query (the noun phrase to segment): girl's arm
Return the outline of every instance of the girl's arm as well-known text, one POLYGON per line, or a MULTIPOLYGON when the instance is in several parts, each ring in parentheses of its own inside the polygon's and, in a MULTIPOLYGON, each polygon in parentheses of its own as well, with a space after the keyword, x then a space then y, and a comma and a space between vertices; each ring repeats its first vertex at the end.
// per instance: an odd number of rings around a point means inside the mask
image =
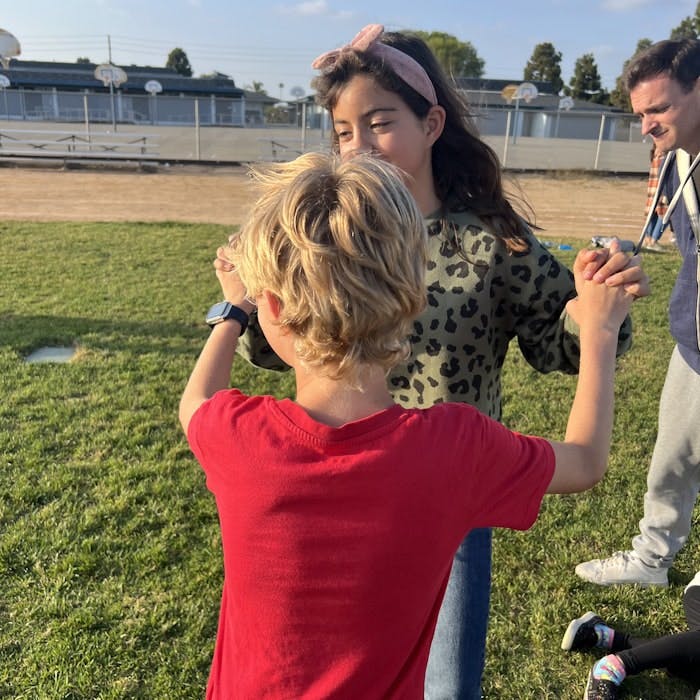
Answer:
MULTIPOLYGON (((557 371, 573 374, 578 373, 580 353, 580 330, 574 318, 566 311, 566 303, 578 293, 572 272, 529 231, 530 253, 524 256, 503 256, 501 266, 509 292, 506 298, 510 315, 514 322, 512 329, 524 358, 537 371, 545 373, 557 371)), ((629 264, 629 258, 621 253, 610 261, 610 249, 596 249, 579 252, 574 265, 583 264, 589 277, 597 273, 613 277, 629 264)), ((629 317, 624 320, 619 330, 617 345, 617 356, 624 354, 631 347, 632 325, 629 317)), ((626 271, 623 276, 625 280, 640 275, 646 279, 640 267, 636 266, 633 272, 626 271)), ((626 290, 642 297, 644 291, 641 287, 626 290)), ((616 277, 611 281, 619 283, 620 278, 616 277)))

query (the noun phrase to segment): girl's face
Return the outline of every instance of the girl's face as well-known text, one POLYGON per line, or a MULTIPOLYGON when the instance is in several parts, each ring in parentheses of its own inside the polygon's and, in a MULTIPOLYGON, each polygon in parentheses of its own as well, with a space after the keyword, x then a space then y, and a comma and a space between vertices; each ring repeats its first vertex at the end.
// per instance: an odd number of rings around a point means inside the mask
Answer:
POLYGON ((444 122, 444 112, 441 107, 433 107, 425 118, 419 119, 398 94, 383 89, 369 76, 358 75, 352 78, 340 92, 332 113, 333 126, 338 138, 341 157, 351 157, 357 153, 371 152, 388 161, 410 175, 406 184, 419 202, 428 190, 433 191, 433 177, 431 161, 431 148, 441 133, 444 122))

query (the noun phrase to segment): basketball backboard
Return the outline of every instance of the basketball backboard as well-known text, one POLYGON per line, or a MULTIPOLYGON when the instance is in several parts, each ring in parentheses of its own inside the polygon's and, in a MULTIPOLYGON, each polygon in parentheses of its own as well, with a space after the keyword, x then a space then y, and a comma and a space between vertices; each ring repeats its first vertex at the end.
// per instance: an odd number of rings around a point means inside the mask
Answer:
POLYGON ((0 29, 0 62, 6 70, 9 66, 10 59, 21 54, 21 49, 19 41, 9 32, 3 29, 0 29))
POLYGON ((101 64, 96 67, 94 73, 95 78, 101 81, 107 88, 110 84, 116 87, 127 81, 127 75, 124 70, 119 67, 108 63, 101 64))

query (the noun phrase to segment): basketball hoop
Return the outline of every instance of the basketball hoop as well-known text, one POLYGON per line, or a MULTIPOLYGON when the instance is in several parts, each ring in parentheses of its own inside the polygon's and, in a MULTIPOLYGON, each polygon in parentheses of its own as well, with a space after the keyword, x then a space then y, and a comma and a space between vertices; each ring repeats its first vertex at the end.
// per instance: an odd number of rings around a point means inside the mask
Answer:
POLYGON ((529 82, 522 82, 518 87, 515 95, 516 99, 524 99, 526 103, 530 102, 538 96, 538 91, 535 85, 529 82))
POLYGON ((509 84, 504 87, 500 93, 503 99, 510 103, 515 96, 518 90, 518 85, 514 84, 509 84))
POLYGON ((163 91, 162 85, 159 81, 155 80, 150 80, 146 82, 144 87, 145 91, 146 91, 152 95, 155 95, 163 91))
POLYGON ((117 66, 110 64, 101 64, 96 67, 94 74, 95 78, 103 83, 105 87, 113 86, 118 87, 127 81, 127 75, 124 70, 117 66))
POLYGON ((567 111, 573 108, 575 104, 573 99, 569 96, 564 96, 559 100, 559 104, 558 106, 559 110, 563 109, 567 111))
POLYGON ((21 48, 19 42, 11 33, 3 29, 0 29, 0 62, 5 69, 9 69, 10 59, 21 54, 21 48))

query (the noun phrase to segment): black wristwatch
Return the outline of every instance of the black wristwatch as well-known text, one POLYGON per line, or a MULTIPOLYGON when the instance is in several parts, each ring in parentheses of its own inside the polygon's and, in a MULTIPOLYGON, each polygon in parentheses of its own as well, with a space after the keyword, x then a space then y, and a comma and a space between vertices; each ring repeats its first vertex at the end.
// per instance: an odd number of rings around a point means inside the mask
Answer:
POLYGON ((244 334, 249 322, 249 315, 241 308, 226 301, 215 303, 209 310, 206 317, 206 323, 212 328, 216 325, 228 319, 233 319, 239 322, 241 326, 240 335, 244 334))

